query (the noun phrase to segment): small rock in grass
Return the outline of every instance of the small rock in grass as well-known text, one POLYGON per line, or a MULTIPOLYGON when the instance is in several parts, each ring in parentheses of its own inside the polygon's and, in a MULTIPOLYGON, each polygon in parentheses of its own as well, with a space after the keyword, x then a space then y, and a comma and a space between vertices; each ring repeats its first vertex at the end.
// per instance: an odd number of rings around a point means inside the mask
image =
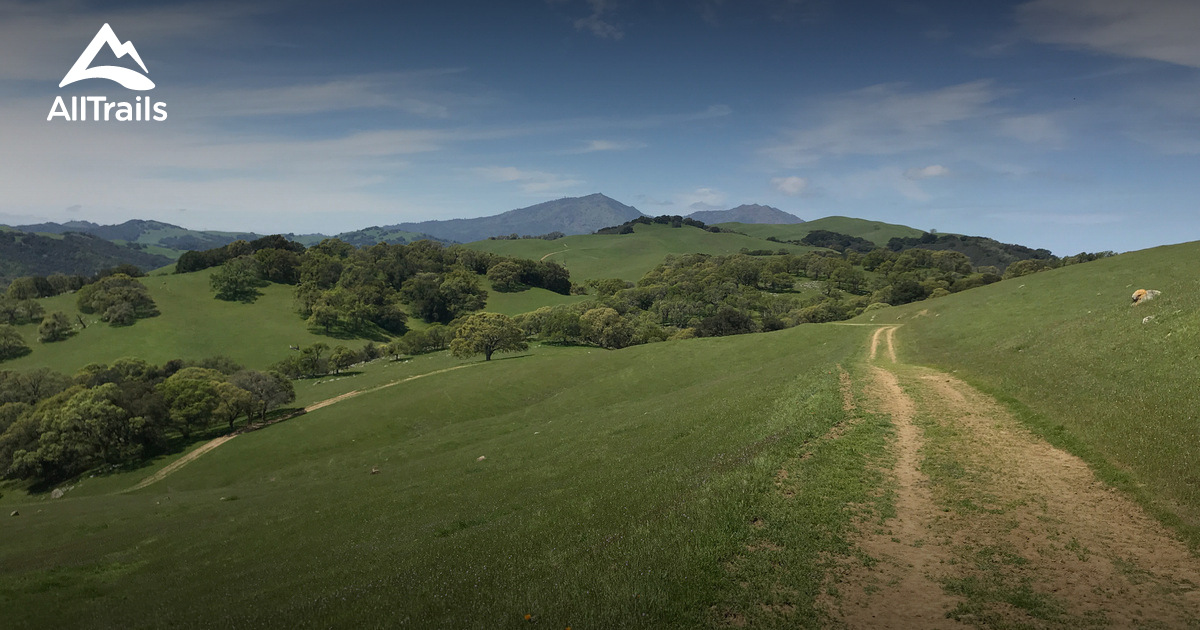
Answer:
POLYGON ((51 492, 51 499, 58 499, 64 497, 64 492, 61 488, 57 488, 51 492))
POLYGON ((15 510, 12 513, 11 511, 10 517, 14 517, 19 516, 19 511, 15 510))
POLYGON ((1148 316, 1144 318, 1143 318, 1142 322, 1143 324, 1147 324, 1150 322, 1154 320, 1154 316, 1148 316))
POLYGON ((476 461, 484 461, 486 458, 486 456, 482 456, 482 455, 478 457, 476 461))
POLYGON ((375 474, 379 474, 381 471, 377 468, 379 467, 372 467, 370 474, 375 475, 375 474))

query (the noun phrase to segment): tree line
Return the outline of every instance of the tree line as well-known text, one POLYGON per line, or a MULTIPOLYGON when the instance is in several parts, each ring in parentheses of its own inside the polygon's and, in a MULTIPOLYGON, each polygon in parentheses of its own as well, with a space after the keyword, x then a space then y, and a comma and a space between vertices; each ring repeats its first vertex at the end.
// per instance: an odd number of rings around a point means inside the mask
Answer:
POLYGON ((430 323, 445 323, 483 308, 488 294, 480 279, 487 276, 497 291, 516 291, 535 286, 566 295, 572 290, 569 272, 560 263, 513 258, 425 240, 407 244, 380 243, 359 248, 333 237, 308 248, 275 235, 251 242, 239 241, 206 252, 193 252, 176 267, 179 273, 217 266, 210 283, 218 299, 253 301, 266 282, 293 284, 297 310, 312 328, 334 335, 370 335, 375 331, 394 336, 406 333, 408 313, 430 323))
POLYGON ((0 371, 0 477, 54 483, 100 467, 121 467, 170 450, 173 438, 187 439, 220 423, 232 431, 238 418, 264 418, 268 412, 295 399, 292 382, 278 373, 248 370, 226 358, 218 357, 196 362, 174 360, 157 367, 140 359, 124 358, 109 364, 90 364, 71 377, 44 368, 26 372, 0 371))

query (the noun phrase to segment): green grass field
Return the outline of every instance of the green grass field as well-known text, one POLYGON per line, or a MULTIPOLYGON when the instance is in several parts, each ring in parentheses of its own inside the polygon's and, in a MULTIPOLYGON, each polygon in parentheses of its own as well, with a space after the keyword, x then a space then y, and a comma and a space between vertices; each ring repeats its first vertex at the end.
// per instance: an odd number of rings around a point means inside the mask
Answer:
MULTIPOLYGON (((286 357, 291 345, 306 346, 317 342, 358 347, 366 343, 366 339, 342 339, 321 335, 310 330, 294 309, 293 286, 272 284, 262 289, 263 294, 252 305, 216 300, 208 284, 212 269, 187 274, 153 275, 143 279, 160 311, 160 316, 141 320, 128 327, 111 327, 99 321, 97 315, 83 315, 89 326, 65 341, 44 344, 37 341, 37 323, 18 327, 33 353, 0 364, 0 368, 21 370, 46 367, 69 374, 90 363, 109 363, 123 357, 138 357, 153 363, 161 363, 174 358, 197 359, 223 354, 251 368, 264 368, 286 357)), ((588 296, 563 296, 537 287, 514 293, 492 292, 486 279, 481 280, 490 291, 485 310, 514 315, 542 307, 584 300, 588 296)), ((40 300, 47 313, 62 310, 74 321, 78 313, 75 294, 66 294, 40 300)), ((428 327, 420 319, 411 318, 410 327, 420 329, 428 327)))
MULTIPOLYGON (((546 627, 692 627, 721 624, 732 614, 765 628, 821 624, 812 602, 821 587, 824 561, 849 549, 843 536, 854 514, 840 506, 873 502, 880 475, 870 463, 883 455, 885 428, 862 421, 840 441, 816 440, 845 418, 835 365, 860 355, 866 328, 814 325, 775 333, 647 345, 614 352, 583 348, 541 348, 365 394, 231 441, 155 485, 130 494, 69 493, 64 499, 30 498, 5 487, 4 510, 20 509, 21 517, 6 517, 0 544, 0 599, 7 627, 220 627, 309 626, 525 627, 527 614, 546 627), (783 501, 773 479, 784 464, 799 480, 796 497, 783 501), (744 587, 731 589, 730 572, 743 576, 744 587), (746 545, 774 541, 755 554, 746 545)), ((402 364, 375 363, 319 392, 297 388, 307 400, 450 363, 436 355, 402 364)), ((112 490, 133 485, 154 467, 82 482, 112 490)))
POLYGON ((773 236, 781 240, 799 240, 813 231, 820 229, 864 238, 884 247, 891 238, 920 236, 922 231, 906 226, 839 216, 832 216, 797 224, 762 224, 726 223, 721 226, 761 239, 773 236))
MULTIPOLYGON (((3 369, 27 369, 47 367, 70 374, 88 363, 107 363, 122 357, 138 357, 153 363, 161 363, 174 358, 197 359, 222 354, 253 368, 263 368, 285 357, 291 344, 305 346, 319 341, 332 342, 336 340, 310 333, 305 323, 294 311, 291 286, 273 285, 264 287, 262 295, 253 305, 215 300, 209 286, 210 270, 186 274, 147 277, 143 279, 160 311, 160 316, 140 320, 128 327, 112 327, 100 321, 96 315, 83 315, 89 326, 67 340, 46 344, 37 342, 37 323, 19 327, 32 351, 30 355, 0 364, 3 369)), ((47 313, 62 310, 75 322, 77 311, 75 294, 66 294, 40 300, 47 313)))
POLYGON ((469 243, 468 247, 510 256, 538 260, 544 258, 561 263, 570 270, 573 281, 580 282, 588 279, 619 278, 629 281, 636 281, 661 262, 669 254, 704 253, 718 255, 734 254, 744 249, 756 250, 763 249, 774 251, 783 249, 799 254, 815 248, 768 242, 762 238, 726 233, 713 233, 690 227, 675 228, 659 225, 635 225, 633 234, 619 235, 585 235, 569 236, 551 241, 536 239, 508 240, 488 240, 469 243))
POLYGON ((1195 242, 1146 250, 1015 279, 939 299, 866 314, 859 320, 903 324, 897 335, 904 358, 953 372, 1017 408, 1022 418, 1055 443, 1086 458, 1110 480, 1138 494, 1161 518, 1182 528, 1194 543, 1200 543, 1200 386, 1200 282, 1194 272, 1200 260, 1200 243, 1195 242), (1132 306, 1130 296, 1137 288, 1158 289, 1163 295, 1142 305, 1132 306))

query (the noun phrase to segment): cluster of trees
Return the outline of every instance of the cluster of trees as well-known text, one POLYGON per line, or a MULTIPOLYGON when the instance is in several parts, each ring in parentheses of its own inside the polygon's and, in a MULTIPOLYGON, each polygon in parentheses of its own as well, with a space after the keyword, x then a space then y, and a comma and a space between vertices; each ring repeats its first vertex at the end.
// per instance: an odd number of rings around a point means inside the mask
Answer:
POLYGON ((264 417, 270 410, 295 400, 292 382, 278 373, 247 370, 229 360, 221 357, 193 363, 175 360, 157 367, 139 359, 122 359, 110 364, 91 364, 70 377, 45 369, 24 372, 0 371, 0 475, 9 478, 56 482, 102 466, 121 466, 167 450, 173 437, 187 438, 220 422, 233 429, 238 418, 264 417))
POLYGON ((516 317, 516 322, 528 335, 553 343, 580 343, 613 348, 674 338, 726 335, 775 330, 804 323, 837 321, 855 316, 874 306, 897 305, 940 296, 1001 280, 995 268, 975 268, 962 252, 915 249, 898 252, 877 248, 865 254, 848 247, 842 252, 816 252, 759 257, 742 254, 718 256, 699 254, 671 256, 635 284, 618 279, 594 280, 587 284, 597 298, 583 303, 542 308, 516 317))
POLYGON ((91 276, 57 273, 46 276, 24 276, 14 279, 9 285, 4 296, 9 300, 21 301, 54 296, 75 291, 109 276, 120 274, 135 278, 145 276, 144 272, 133 264, 120 264, 100 271, 91 276))
POLYGON ((100 314, 100 319, 114 326, 132 325, 137 319, 152 317, 158 315, 158 310, 145 285, 135 278, 122 273, 118 273, 100 279, 81 288, 77 293, 77 308, 85 314, 100 314))
POLYGON ((217 249, 186 254, 177 267, 178 273, 220 265, 209 281, 218 299, 253 301, 266 281, 294 285, 298 313, 313 327, 330 334, 370 334, 377 329, 398 336, 407 331, 407 310, 427 322, 445 323, 483 308, 488 294, 479 277, 486 275, 499 291, 516 291, 536 286, 567 295, 573 289, 566 268, 554 262, 519 259, 423 240, 408 244, 379 243, 359 248, 338 239, 327 239, 309 249, 276 235, 249 242, 239 240, 217 249))
POLYGON ((305 348, 294 348, 297 353, 271 366, 273 371, 292 379, 325 375, 331 373, 335 375, 355 364, 376 359, 392 350, 392 345, 384 346, 369 342, 357 351, 341 345, 331 348, 328 344, 320 342, 305 348))
POLYGON ((560 231, 554 231, 549 233, 540 235, 519 235, 515 233, 509 235, 491 236, 486 240, 554 240, 565 237, 564 233, 560 231))
POLYGON ((293 284, 299 261, 297 257, 305 251, 304 246, 281 235, 269 235, 251 241, 237 240, 221 247, 200 251, 189 251, 182 254, 176 264, 175 273, 184 273, 197 271, 221 265, 233 259, 245 256, 253 256, 262 265, 265 277, 274 282, 293 284), (274 250, 260 255, 265 250, 274 250))
MULTIPOLYGON (((814 230, 800 239, 799 244, 826 248, 841 252, 848 249, 862 253, 866 253, 878 248, 873 242, 863 238, 826 230, 814 230)), ((768 240, 779 240, 769 236, 768 240)))
POLYGON ((642 216, 619 225, 599 229, 594 233, 608 235, 633 233, 635 224, 648 225, 667 225, 673 228, 679 228, 685 226, 700 228, 712 232, 723 232, 721 228, 707 225, 701 221, 677 215, 662 215, 655 217, 642 216))

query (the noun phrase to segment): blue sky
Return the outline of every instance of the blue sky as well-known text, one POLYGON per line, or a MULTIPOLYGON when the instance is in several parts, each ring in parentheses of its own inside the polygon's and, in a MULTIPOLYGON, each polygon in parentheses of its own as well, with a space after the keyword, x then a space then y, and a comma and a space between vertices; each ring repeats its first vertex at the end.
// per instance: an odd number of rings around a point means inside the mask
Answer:
POLYGON ((992 237, 1069 254, 1084 250, 1128 250, 1200 238, 1200 37, 1200 4, 1191 0, 1034 0, 1027 2, 839 2, 832 0, 564 0, 350 3, 284 2, 182 3, 0 2, 0 222, 157 219, 195 228, 329 233, 410 220, 482 216, 555 198, 601 192, 656 216, 764 202, 808 219, 839 214, 992 237), (54 96, 97 95, 130 102, 139 94, 98 78, 58 88, 58 83, 104 22, 136 47, 157 87, 146 94, 168 105, 169 119, 159 123, 46 122, 54 96))

